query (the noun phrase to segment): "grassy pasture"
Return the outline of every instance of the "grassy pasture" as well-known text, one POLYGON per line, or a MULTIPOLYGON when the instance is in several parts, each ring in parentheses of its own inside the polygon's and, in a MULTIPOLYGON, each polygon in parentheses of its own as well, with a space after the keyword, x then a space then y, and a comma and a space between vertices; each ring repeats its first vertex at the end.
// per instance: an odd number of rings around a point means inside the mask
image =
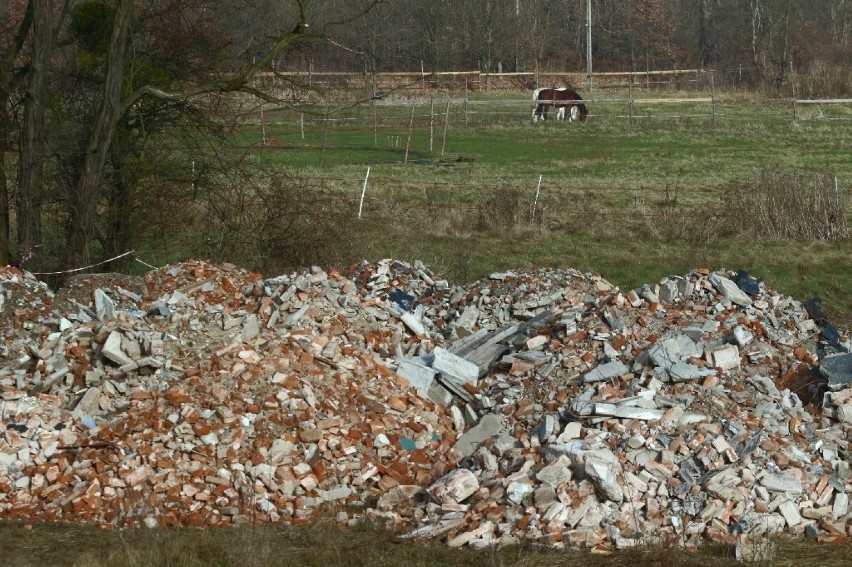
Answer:
POLYGON ((566 266, 598 272, 624 288, 703 265, 713 268, 745 269, 782 291, 804 300, 817 294, 826 300, 826 308, 842 325, 852 321, 852 242, 848 239, 828 241, 779 240, 745 235, 751 220, 738 213, 738 195, 730 186, 757 184, 763 172, 827 173, 836 176, 843 195, 852 183, 852 105, 798 105, 796 122, 789 101, 753 101, 741 95, 718 98, 714 126, 709 103, 635 104, 632 125, 624 103, 589 104, 591 116, 586 124, 529 121, 533 104, 520 104, 527 94, 501 95, 464 106, 458 98, 450 106, 444 154, 441 158, 447 105, 436 98, 430 126, 430 99, 421 99, 415 108, 410 138, 411 105, 365 105, 336 112, 305 115, 303 129, 298 114, 268 111, 264 115, 265 146, 258 120, 248 121, 233 139, 236 147, 251 148, 260 163, 283 168, 301 184, 323 186, 354 216, 368 165, 370 174, 362 221, 353 218, 351 235, 366 257, 422 258, 452 278, 469 281, 495 270, 533 265, 566 266))

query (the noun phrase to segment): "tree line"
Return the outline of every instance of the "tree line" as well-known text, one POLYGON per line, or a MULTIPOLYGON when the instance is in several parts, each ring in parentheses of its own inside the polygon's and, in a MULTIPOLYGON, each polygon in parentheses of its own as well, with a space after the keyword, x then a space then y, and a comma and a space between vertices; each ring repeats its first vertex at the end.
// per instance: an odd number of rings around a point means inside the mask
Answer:
MULTIPOLYGON (((295 70, 379 72, 409 70, 478 70, 487 72, 586 69, 586 0, 5 0, 0 1, 0 152, 4 173, 0 178, 0 265, 12 262, 31 269, 77 268, 110 258, 163 235, 170 227, 198 225, 218 197, 212 189, 243 184, 236 159, 227 149, 230 130, 236 124, 225 94, 239 92, 281 104, 299 105, 299 100, 280 101, 257 87, 254 78, 260 71, 295 70)), ((755 86, 785 90, 797 80, 824 94, 849 94, 852 0, 591 0, 592 48, 595 71, 683 68, 748 68, 755 86)))
MULTIPOLYGON (((852 0, 591 0, 592 52, 595 71, 640 71, 660 69, 749 69, 754 81, 777 86, 790 82, 790 73, 807 73, 849 66, 852 49, 852 0)), ((333 58, 324 48, 309 55, 317 69, 379 71, 420 70, 421 63, 427 71, 474 70, 485 71, 586 70, 587 0, 399 0, 383 3, 356 24, 340 32, 339 43, 349 48, 333 58)))

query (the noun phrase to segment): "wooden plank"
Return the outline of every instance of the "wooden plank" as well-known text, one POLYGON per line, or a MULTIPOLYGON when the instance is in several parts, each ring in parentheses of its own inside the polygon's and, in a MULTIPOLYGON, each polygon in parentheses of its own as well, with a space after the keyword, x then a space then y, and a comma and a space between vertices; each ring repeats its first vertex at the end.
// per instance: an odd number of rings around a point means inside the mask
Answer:
POLYGON ((795 102, 799 104, 852 104, 852 99, 806 99, 802 100, 798 98, 795 102))
POLYGON ((709 97, 703 97, 701 98, 672 98, 650 99, 634 99, 634 104, 647 104, 692 103, 709 103, 713 102, 713 98, 709 97))

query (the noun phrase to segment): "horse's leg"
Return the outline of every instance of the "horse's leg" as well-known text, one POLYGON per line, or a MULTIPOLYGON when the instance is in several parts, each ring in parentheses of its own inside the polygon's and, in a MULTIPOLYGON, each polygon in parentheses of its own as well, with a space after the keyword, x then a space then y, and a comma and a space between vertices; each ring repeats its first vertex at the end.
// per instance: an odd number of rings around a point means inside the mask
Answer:
POLYGON ((578 120, 579 114, 579 109, 577 105, 572 105, 570 108, 569 117, 569 121, 573 122, 578 120))
POLYGON ((556 120, 564 120, 565 118, 565 106, 558 106, 556 120))

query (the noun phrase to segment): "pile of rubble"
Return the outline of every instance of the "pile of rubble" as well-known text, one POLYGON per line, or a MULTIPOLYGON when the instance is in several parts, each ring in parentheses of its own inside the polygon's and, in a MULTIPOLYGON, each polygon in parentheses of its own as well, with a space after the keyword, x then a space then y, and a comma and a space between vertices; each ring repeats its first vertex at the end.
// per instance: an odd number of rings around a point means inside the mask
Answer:
POLYGON ((440 279, 423 264, 387 260, 329 272, 316 268, 268 279, 233 266, 191 261, 149 272, 141 278, 111 274, 79 276, 55 294, 31 275, 13 268, 0 268, 0 414, 6 430, 0 437, 0 518, 34 521, 81 520, 105 526, 226 526, 260 521, 302 523, 332 512, 342 524, 370 520, 401 528, 404 538, 440 537, 453 547, 535 542, 554 546, 623 547, 660 540, 694 545, 783 532, 833 541, 851 537, 849 433, 852 428, 852 358, 849 341, 798 302, 741 273, 698 271, 624 293, 599 276, 569 269, 498 273, 464 288, 440 279))

